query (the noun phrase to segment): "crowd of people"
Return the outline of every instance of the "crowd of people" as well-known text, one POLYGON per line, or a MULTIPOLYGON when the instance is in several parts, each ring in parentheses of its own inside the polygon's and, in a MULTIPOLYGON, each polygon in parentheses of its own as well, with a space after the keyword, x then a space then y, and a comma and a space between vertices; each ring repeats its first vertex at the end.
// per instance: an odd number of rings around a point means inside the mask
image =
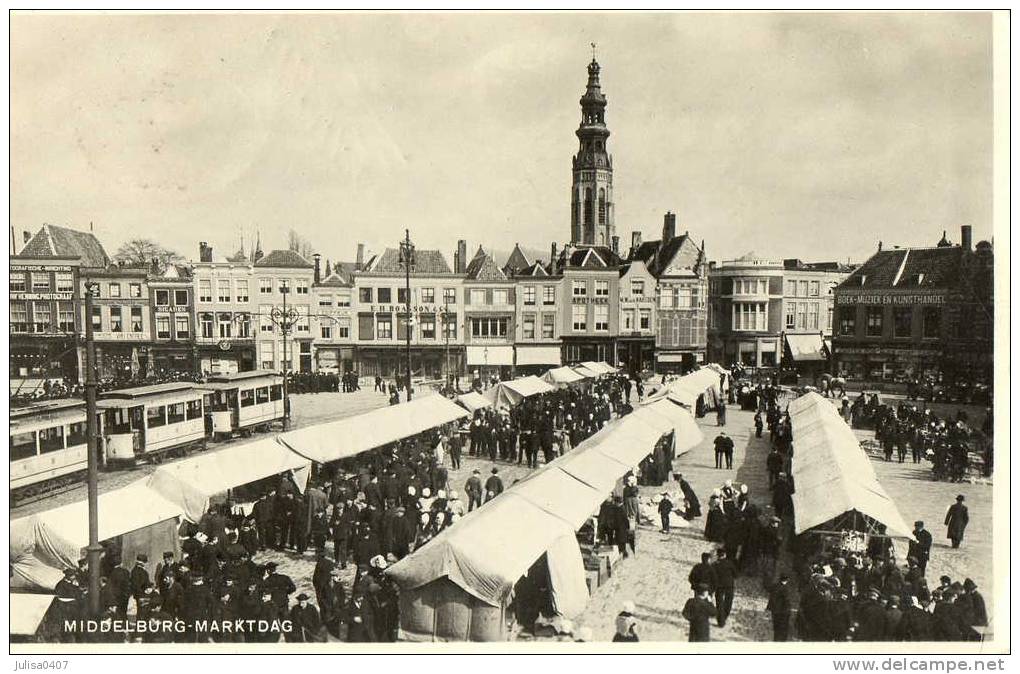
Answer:
POLYGON ((354 371, 348 371, 343 373, 321 371, 317 372, 289 372, 288 377, 289 392, 293 394, 331 392, 352 392, 360 390, 359 375, 354 371))
MULTIPOLYGON (((47 377, 29 384, 12 385, 10 395, 11 406, 20 406, 42 401, 75 398, 84 399, 85 389, 83 382, 66 378, 47 377)), ((168 369, 151 370, 145 375, 136 374, 132 375, 128 370, 115 376, 101 377, 97 383, 97 390, 99 394, 122 389, 178 382, 203 382, 204 378, 194 373, 168 369)))

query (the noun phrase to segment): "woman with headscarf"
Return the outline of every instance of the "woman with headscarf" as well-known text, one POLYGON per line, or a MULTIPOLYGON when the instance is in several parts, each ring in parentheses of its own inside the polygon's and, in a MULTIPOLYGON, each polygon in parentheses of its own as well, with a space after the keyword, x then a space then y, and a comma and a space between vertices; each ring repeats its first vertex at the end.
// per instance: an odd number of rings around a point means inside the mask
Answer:
POLYGON ((715 542, 722 542, 725 537, 727 526, 727 516, 723 508, 723 502, 721 493, 719 489, 715 490, 710 498, 708 511, 706 519, 705 536, 707 540, 715 542))
POLYGON ((616 631, 612 640, 614 642, 638 642, 637 626, 638 624, 635 615, 636 608, 634 602, 628 600, 623 603, 622 609, 616 618, 616 631))

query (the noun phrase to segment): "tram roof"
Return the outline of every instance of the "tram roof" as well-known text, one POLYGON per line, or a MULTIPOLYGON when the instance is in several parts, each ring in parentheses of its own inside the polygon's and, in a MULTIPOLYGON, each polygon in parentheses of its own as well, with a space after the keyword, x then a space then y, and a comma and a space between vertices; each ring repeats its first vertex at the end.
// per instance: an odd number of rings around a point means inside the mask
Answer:
POLYGON ((264 369, 248 371, 220 374, 208 377, 207 383, 232 383, 259 378, 282 378, 280 374, 272 370, 264 369))
POLYGON ((171 393, 182 393, 199 388, 199 385, 193 382, 169 382, 167 383, 138 387, 121 389, 104 392, 101 396, 101 400, 118 399, 132 399, 171 393))
POLYGON ((40 428, 48 427, 52 425, 84 421, 86 418, 84 401, 73 399, 46 401, 11 410, 10 421, 10 433, 26 432, 40 428))

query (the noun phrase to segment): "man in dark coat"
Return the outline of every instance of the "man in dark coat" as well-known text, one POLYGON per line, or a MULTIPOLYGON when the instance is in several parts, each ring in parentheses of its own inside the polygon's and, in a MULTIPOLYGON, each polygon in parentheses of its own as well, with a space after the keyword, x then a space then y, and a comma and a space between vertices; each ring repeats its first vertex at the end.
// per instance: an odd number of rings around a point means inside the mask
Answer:
POLYGON ((196 571, 191 578, 191 584, 184 590, 179 617, 185 621, 187 627, 185 634, 186 640, 191 642, 200 641, 204 642, 208 640, 206 636, 195 632, 195 622, 209 620, 211 616, 213 597, 202 573, 196 571))
POLYGON ((894 595, 889 598, 887 603, 886 610, 885 630, 883 640, 888 641, 897 641, 901 632, 902 626, 903 613, 900 607, 900 597, 894 595))
POLYGON ((326 641, 325 631, 321 621, 319 611, 309 603, 308 594, 302 593, 297 596, 297 604, 291 608, 290 617, 292 624, 292 630, 289 634, 287 640, 297 642, 322 642, 326 641))
POLYGON ((872 587, 868 592, 868 597, 857 605, 855 613, 859 627, 853 640, 870 642, 883 641, 885 634, 886 610, 880 600, 881 596, 879 590, 872 587))
POLYGON ((710 642, 710 620, 716 613, 716 609, 709 598, 709 589, 708 585, 701 584, 696 587, 696 595, 687 601, 682 611, 682 615, 689 623, 689 642, 710 642))
POLYGON ((65 621, 75 621, 83 618, 84 599, 85 595, 77 580, 77 573, 75 569, 64 569, 62 578, 57 584, 54 591, 55 599, 50 610, 53 619, 54 631, 61 642, 75 642, 77 632, 64 630, 65 621))
POLYGON ((908 558, 913 558, 916 560, 918 569, 922 577, 924 576, 928 562, 930 558, 930 552, 933 541, 931 534, 924 527, 924 522, 919 520, 914 522, 913 538, 909 541, 908 558))
POLYGON ((137 610, 140 597, 144 594, 145 588, 151 584, 148 572, 146 566, 148 560, 146 554, 138 554, 136 557, 136 562, 130 573, 131 594, 135 600, 137 610))
POLYGON ((717 614, 717 623, 718 627, 724 627, 731 611, 734 597, 735 578, 737 573, 737 568, 725 549, 719 549, 717 553, 718 559, 712 566, 715 578, 715 594, 717 614))
POLYGON ((363 594, 357 593, 352 597, 347 637, 347 642, 356 643, 374 642, 378 641, 375 630, 374 617, 371 609, 368 605, 363 594))
POLYGON ((971 578, 966 578, 963 584, 964 592, 968 595, 972 610, 972 620, 971 625, 979 627, 983 627, 988 625, 988 617, 986 605, 984 598, 979 592, 975 582, 971 578))
POLYGON ((319 606, 323 606, 323 597, 325 589, 329 582, 334 565, 324 554, 320 553, 317 557, 317 561, 312 574, 312 585, 316 596, 316 600, 319 606))
POLYGON ((904 641, 932 641, 932 615, 923 609, 915 596, 910 596, 911 605, 904 611, 901 619, 898 639, 904 641))
POLYGON ((963 538, 965 530, 969 522, 968 508, 964 504, 965 497, 961 494, 956 497, 956 502, 948 509, 944 523, 947 527, 947 537, 951 540, 953 548, 959 548, 963 538))
POLYGON ((323 623, 329 633, 336 637, 340 636, 340 626, 344 618, 346 599, 345 589, 341 580, 340 569, 334 568, 331 572, 329 581, 323 590, 323 595, 320 603, 321 617, 323 623))
POLYGON ((260 550, 265 550, 267 546, 273 548, 277 548, 277 533, 275 527, 275 521, 274 504, 276 500, 276 496, 275 491, 271 491, 256 502, 253 506, 253 514, 259 533, 259 544, 260 550))
POLYGON ((483 495, 484 493, 479 470, 475 469, 472 474, 465 483, 465 491, 468 495, 469 499, 468 511, 473 510, 477 506, 481 506, 483 502, 483 495))
POLYGON ((701 562, 693 566, 689 575, 689 582, 692 590, 696 591, 699 586, 704 585, 708 587, 710 591, 714 591, 716 583, 715 569, 711 562, 711 553, 702 553, 701 558, 701 562))
POLYGON ((289 596, 296 590, 296 586, 288 575, 277 572, 277 564, 274 562, 268 562, 265 568, 268 575, 263 582, 263 589, 271 594, 274 602, 281 612, 286 612, 289 604, 289 596))
POLYGON ((773 640, 777 642, 786 642, 789 637, 789 629, 792 610, 789 583, 789 577, 785 574, 780 577, 778 582, 771 589, 766 610, 772 613, 773 631, 773 640))
POLYGON ((115 560, 115 565, 109 574, 109 586, 114 598, 116 602, 117 615, 119 619, 126 619, 128 603, 132 595, 131 577, 131 573, 120 564, 119 560, 115 560))
POLYGON ((777 449, 773 448, 767 456, 766 463, 769 479, 769 489, 773 487, 778 477, 784 466, 784 461, 783 456, 779 453, 777 449))
POLYGON ((498 468, 494 466, 491 470, 491 476, 486 480, 485 489, 486 493, 490 493, 498 497, 503 491, 504 487, 502 480, 498 474, 498 468))
POLYGON ((678 483, 686 503, 686 508, 684 514, 685 519, 690 520, 701 516, 701 507, 699 499, 690 484, 684 478, 683 474, 678 473, 674 475, 678 483))

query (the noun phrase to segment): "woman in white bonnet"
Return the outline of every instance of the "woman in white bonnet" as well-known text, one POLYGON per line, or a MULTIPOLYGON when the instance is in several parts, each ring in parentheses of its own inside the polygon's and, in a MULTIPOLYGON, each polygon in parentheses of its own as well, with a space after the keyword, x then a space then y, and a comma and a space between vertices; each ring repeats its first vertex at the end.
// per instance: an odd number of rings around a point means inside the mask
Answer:
POLYGON ((616 632, 612 640, 614 642, 639 642, 637 631, 637 620, 635 616, 636 608, 633 601, 628 600, 623 603, 621 612, 616 616, 616 632))

